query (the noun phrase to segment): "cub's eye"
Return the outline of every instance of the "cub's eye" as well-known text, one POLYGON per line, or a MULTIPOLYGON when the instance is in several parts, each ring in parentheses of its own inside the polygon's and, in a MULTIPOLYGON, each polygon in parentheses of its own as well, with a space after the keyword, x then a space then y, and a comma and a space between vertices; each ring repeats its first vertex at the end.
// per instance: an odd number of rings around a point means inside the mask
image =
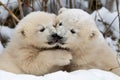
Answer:
POLYGON ((59 23, 59 26, 62 26, 62 23, 59 23))
POLYGON ((72 34, 75 34, 76 33, 74 29, 72 29, 70 30, 72 34))
POLYGON ((40 29, 40 32, 42 32, 46 29, 44 27, 40 29))

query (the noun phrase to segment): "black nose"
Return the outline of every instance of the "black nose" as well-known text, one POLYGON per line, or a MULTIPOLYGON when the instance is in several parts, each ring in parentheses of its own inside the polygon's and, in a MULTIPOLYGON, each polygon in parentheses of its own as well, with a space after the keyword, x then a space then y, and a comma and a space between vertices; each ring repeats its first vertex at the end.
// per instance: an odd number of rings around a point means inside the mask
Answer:
POLYGON ((57 43, 64 44, 63 39, 64 38, 60 36, 56 33, 53 34, 49 37, 51 37, 48 43, 49 44, 51 44, 49 45, 57 43))
POLYGON ((62 39, 63 37, 60 36, 56 33, 55 33, 51 35, 52 38, 57 41, 62 39))

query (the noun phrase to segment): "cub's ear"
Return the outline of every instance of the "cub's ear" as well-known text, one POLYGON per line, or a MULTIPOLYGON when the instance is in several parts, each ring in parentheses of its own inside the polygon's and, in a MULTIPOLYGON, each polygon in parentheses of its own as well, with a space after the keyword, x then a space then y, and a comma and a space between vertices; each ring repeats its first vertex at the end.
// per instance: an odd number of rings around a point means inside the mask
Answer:
POLYGON ((89 35, 89 39, 93 39, 97 37, 98 35, 97 31, 92 31, 89 35))
POLYGON ((25 38, 26 36, 25 32, 23 28, 17 28, 17 32, 18 36, 22 37, 20 38, 25 38))
POLYGON ((58 14, 60 14, 68 9, 66 8, 62 7, 64 8, 60 8, 60 11, 59 9, 58 14))
POLYGON ((25 33, 23 29, 21 32, 21 35, 25 37, 25 33))

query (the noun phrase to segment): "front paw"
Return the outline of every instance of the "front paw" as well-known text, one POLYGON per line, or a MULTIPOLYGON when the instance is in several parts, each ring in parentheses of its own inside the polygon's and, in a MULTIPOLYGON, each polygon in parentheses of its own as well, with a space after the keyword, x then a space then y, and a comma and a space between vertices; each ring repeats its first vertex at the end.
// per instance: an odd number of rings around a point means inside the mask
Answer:
POLYGON ((57 64, 58 66, 62 66, 69 65, 70 64, 72 59, 72 55, 71 54, 68 54, 64 55, 60 58, 57 60, 57 64))

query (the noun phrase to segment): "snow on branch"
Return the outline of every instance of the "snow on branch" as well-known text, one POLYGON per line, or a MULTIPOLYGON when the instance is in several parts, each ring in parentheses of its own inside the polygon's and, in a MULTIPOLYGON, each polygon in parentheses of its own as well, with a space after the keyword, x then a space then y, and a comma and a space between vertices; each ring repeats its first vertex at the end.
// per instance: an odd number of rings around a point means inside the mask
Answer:
POLYGON ((14 14, 11 10, 9 10, 0 0, 0 5, 2 5, 9 13, 18 23, 19 21, 19 20, 14 14))

